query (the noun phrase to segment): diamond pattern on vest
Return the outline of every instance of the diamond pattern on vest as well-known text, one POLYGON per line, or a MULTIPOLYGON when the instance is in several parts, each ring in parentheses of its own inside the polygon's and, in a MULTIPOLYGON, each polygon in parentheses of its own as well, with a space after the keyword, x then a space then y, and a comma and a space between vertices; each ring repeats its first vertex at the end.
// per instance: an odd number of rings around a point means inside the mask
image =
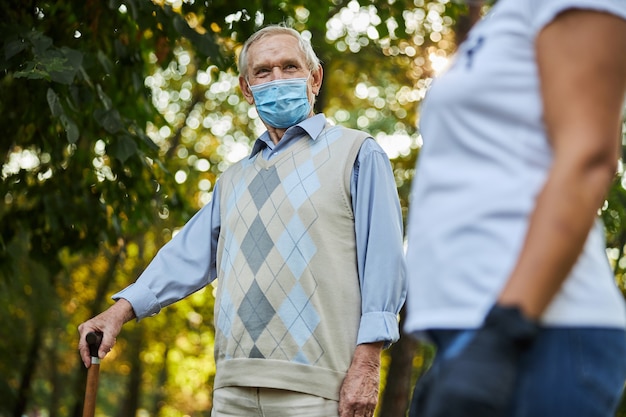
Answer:
POLYGON ((267 326, 276 312, 266 297, 256 281, 253 281, 244 298, 237 312, 239 316, 244 324, 246 329, 255 342, 267 326))
POLYGON ((283 180, 283 186, 287 192, 287 196, 294 209, 300 208, 310 195, 311 195, 320 188, 320 183, 315 171, 315 166, 313 161, 307 161, 300 166, 283 180))
POLYGON ((315 309, 309 301, 309 298, 300 284, 296 284, 293 288, 288 297, 282 304, 278 312, 280 317, 299 347, 302 347, 309 339, 319 323, 320 318, 315 309))
POLYGON ((256 274, 265 261, 265 259, 274 246, 272 239, 266 230, 261 219, 257 216, 250 226, 242 242, 241 247, 242 252, 245 256, 246 260, 252 271, 256 274))
POLYGON ((248 188, 257 209, 261 209, 272 193, 280 184, 280 179, 275 167, 270 168, 272 169, 265 170, 261 170, 253 180, 248 188))
POLYGON ((276 243, 276 247, 285 261, 285 263, 296 279, 299 279, 307 267, 309 262, 316 252, 316 246, 308 234, 305 226, 297 216, 293 216, 287 227, 276 243))

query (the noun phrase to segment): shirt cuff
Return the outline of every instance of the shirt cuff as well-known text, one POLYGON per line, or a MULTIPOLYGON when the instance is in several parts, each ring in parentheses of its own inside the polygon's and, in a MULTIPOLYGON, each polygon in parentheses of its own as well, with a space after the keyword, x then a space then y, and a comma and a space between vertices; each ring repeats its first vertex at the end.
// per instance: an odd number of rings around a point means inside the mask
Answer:
POLYGON ((147 287, 139 283, 135 282, 121 291, 113 295, 112 298, 117 301, 118 299, 123 298, 129 302, 134 310, 137 321, 147 317, 156 315, 161 310, 161 306, 153 292, 147 287))
POLYGON ((380 342, 384 342, 384 348, 388 347, 399 339, 399 327, 398 318, 396 314, 389 312, 370 312, 362 315, 357 340, 357 344, 380 342))

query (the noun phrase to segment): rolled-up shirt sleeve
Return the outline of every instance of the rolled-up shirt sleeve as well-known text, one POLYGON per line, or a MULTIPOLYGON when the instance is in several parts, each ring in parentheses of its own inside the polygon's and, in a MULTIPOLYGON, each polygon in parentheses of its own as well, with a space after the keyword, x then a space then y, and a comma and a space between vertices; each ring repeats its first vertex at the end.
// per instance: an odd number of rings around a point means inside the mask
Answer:
POLYGON ((357 344, 383 341, 388 346, 399 339, 399 331, 398 314, 406 298, 407 284, 405 277, 402 216, 395 182, 389 159, 381 147, 372 139, 368 139, 362 145, 355 163, 351 186, 352 202, 355 218, 358 269, 362 302, 362 313, 357 344))
POLYGON ((113 295, 114 300, 123 298, 129 301, 132 306, 138 320, 158 313, 162 308, 175 302, 199 290, 204 287, 216 278, 216 251, 220 227, 218 186, 216 183, 212 200, 195 214, 171 240, 163 246, 135 282, 121 291, 113 295))

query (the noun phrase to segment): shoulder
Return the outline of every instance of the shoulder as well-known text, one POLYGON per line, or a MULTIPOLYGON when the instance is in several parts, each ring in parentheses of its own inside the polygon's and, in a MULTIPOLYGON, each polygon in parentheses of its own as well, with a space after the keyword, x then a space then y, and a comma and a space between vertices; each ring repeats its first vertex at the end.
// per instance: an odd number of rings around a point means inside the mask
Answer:
POLYGON ((562 13, 572 9, 585 10, 613 14, 626 20, 626 1, 622 0, 527 0, 530 4, 529 9, 533 11, 532 14, 533 26, 537 31, 546 26, 562 13))
POLYGON ((361 130, 344 127, 338 127, 339 131, 343 132, 341 136, 344 141, 351 143, 351 148, 358 150, 358 160, 362 161, 366 159, 383 156, 385 159, 389 159, 386 153, 377 141, 368 133, 361 130))
POLYGON ((372 139, 374 138, 368 133, 364 131, 356 129, 346 127, 342 126, 335 126, 342 131, 344 136, 352 138, 354 140, 364 141, 369 138, 372 139))
POLYGON ((220 180, 224 181, 229 178, 232 178, 240 173, 247 167, 254 164, 255 157, 248 156, 240 160, 227 167, 220 175, 220 180))

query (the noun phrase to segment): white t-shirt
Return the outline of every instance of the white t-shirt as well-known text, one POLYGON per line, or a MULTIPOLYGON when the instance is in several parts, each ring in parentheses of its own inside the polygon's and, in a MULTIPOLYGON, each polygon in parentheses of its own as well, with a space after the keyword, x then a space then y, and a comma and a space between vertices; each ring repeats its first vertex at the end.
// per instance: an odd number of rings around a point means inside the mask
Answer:
MULTIPOLYGON (((421 131, 424 141, 416 171, 409 214, 407 264, 409 277, 408 314, 405 330, 410 333, 433 328, 466 328, 479 326, 508 278, 521 249, 535 200, 546 179, 553 158, 543 122, 537 64, 535 58, 535 40, 539 31, 566 9, 577 8, 607 11, 626 18, 626 0, 500 0, 483 20, 473 28, 447 72, 434 82, 422 106, 421 131)), ((606 256, 603 226, 598 220, 574 269, 542 318, 543 324, 555 326, 589 326, 626 327, 626 309, 606 256)))

